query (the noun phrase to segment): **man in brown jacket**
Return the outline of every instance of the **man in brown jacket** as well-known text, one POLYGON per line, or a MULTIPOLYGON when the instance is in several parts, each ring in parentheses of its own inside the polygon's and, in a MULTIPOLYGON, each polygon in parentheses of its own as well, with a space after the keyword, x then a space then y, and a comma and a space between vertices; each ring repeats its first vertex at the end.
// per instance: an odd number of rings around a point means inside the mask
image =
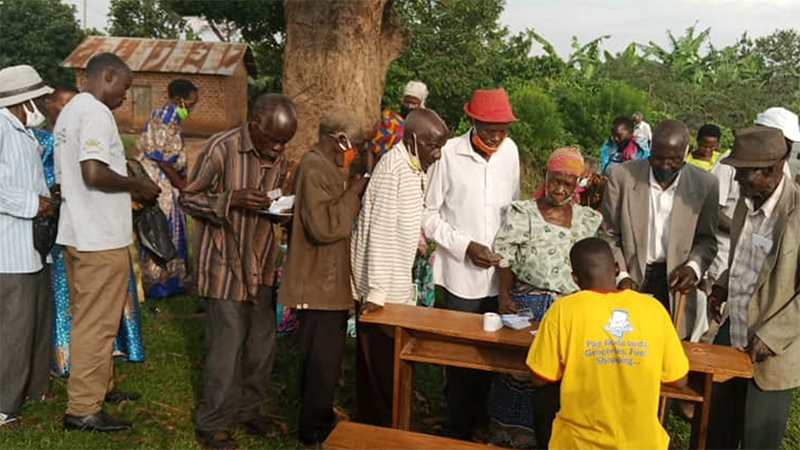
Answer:
POLYGON ((717 448, 772 449, 780 448, 787 421, 793 389, 800 386, 800 250, 800 188, 781 170, 789 152, 782 132, 777 128, 753 127, 737 132, 731 155, 721 163, 736 167, 736 180, 740 186, 741 197, 735 210, 731 228, 731 250, 728 269, 721 275, 708 300, 709 319, 722 323, 715 340, 716 344, 738 346, 748 352, 753 363, 754 379, 735 379, 715 386, 709 426, 707 448, 717 448))
POLYGON ((300 386, 301 404, 298 433, 299 440, 308 445, 324 441, 334 425, 333 398, 339 377, 345 341, 348 313, 353 304, 350 279, 350 234, 360 209, 360 197, 366 186, 368 177, 356 176, 349 181, 346 173, 355 155, 355 149, 362 147, 364 140, 360 127, 361 121, 349 109, 335 108, 323 116, 319 128, 319 140, 316 146, 305 154, 296 168, 292 185, 295 202, 285 274, 279 293, 282 304, 296 309, 300 324, 297 335, 300 364, 300 386))

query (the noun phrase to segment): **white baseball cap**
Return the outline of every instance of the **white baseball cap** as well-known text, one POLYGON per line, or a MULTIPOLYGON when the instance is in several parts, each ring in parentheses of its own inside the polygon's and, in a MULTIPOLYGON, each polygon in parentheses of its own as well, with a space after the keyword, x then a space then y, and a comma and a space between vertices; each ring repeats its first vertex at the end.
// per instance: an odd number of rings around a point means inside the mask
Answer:
POLYGON ((45 84, 36 70, 32 67, 28 65, 17 65, 0 70, 0 107, 5 107, 19 104, 42 96, 51 94, 54 90, 45 84))
POLYGON ((800 125, 797 114, 796 114, 785 108, 779 107, 772 107, 758 114, 754 122, 757 125, 767 126, 780 129, 783 133, 785 138, 793 142, 800 142, 800 125))

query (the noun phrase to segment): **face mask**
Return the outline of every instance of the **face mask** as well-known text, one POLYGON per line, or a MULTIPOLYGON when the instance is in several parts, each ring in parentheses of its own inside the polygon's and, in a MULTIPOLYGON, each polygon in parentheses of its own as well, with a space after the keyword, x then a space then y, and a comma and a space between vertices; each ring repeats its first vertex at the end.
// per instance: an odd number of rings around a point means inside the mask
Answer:
POLYGON ((419 157, 419 152, 418 147, 417 138, 416 134, 413 134, 414 149, 413 153, 409 148, 410 164, 414 170, 422 171, 422 165, 421 161, 419 157))
POLYGON ((334 135, 329 136, 336 141, 338 146, 342 152, 342 164, 339 166, 343 168, 348 168, 356 158, 356 152, 352 144, 346 134, 342 133, 338 137, 334 135), (346 145, 341 142, 340 137, 343 135, 346 141, 346 145))
POLYGON ((181 102, 181 106, 176 107, 176 112, 181 120, 184 120, 189 116, 190 112, 185 106, 184 102, 182 100, 181 102))
POLYGON ((29 101, 33 108, 33 111, 29 110, 25 104, 23 104, 23 108, 25 112, 26 116, 26 121, 25 126, 28 128, 32 128, 40 124, 46 120, 45 116, 39 111, 36 105, 33 101, 29 101))
POLYGON ((505 139, 496 147, 491 147, 484 143, 482 139, 478 136, 477 132, 473 130, 471 141, 476 148, 483 153, 488 156, 492 156, 502 145, 505 139))
POLYGON ((685 164, 684 162, 678 169, 674 170, 665 170, 656 166, 652 166, 652 172, 654 177, 659 183, 670 182, 674 180, 678 175, 685 164))

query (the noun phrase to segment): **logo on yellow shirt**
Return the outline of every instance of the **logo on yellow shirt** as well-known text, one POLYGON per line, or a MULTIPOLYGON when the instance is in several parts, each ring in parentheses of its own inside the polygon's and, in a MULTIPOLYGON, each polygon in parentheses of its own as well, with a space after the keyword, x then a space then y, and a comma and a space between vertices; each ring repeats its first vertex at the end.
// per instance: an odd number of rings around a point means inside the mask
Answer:
POLYGON ((628 312, 625 310, 614 309, 608 323, 604 328, 607 331, 611 333, 614 337, 621 338, 626 332, 630 332, 634 330, 633 326, 628 320, 628 312))

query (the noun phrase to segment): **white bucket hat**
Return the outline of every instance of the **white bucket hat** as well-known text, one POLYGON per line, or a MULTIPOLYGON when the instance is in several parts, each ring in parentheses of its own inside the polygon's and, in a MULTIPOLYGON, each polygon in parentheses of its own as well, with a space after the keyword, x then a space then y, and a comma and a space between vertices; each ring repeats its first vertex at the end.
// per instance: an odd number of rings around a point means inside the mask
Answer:
POLYGON ((797 115, 786 108, 778 107, 772 107, 758 114, 754 123, 758 125, 766 126, 780 129, 783 133, 785 138, 793 142, 800 142, 800 126, 797 115))
POLYGON ((5 107, 19 104, 55 92, 52 88, 46 85, 36 70, 32 67, 28 65, 19 65, 5 68, 0 71, 0 107, 5 107))

